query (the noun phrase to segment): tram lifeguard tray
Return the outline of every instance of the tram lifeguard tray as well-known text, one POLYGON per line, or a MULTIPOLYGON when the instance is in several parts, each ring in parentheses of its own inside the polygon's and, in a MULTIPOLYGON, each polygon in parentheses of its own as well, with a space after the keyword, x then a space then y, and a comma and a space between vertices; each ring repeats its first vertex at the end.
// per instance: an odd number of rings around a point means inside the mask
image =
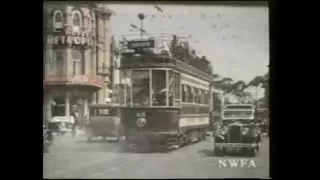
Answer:
POLYGON ((132 41, 129 41, 127 46, 129 50, 130 49, 146 48, 154 48, 155 46, 155 41, 153 40, 136 40, 132 41))

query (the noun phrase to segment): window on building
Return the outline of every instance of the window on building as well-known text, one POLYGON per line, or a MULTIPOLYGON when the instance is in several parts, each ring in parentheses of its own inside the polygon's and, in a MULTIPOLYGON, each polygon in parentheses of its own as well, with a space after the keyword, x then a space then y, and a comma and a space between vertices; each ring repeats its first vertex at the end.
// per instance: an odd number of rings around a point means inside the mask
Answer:
POLYGON ((58 31, 62 29, 63 27, 63 14, 61 10, 56 10, 53 15, 53 25, 54 31, 58 31))
POLYGON ((60 49, 57 49, 53 50, 52 64, 51 62, 50 67, 51 65, 50 69, 52 74, 58 75, 62 75, 64 71, 64 50, 60 49))
POLYGON ((84 74, 83 69, 82 67, 83 63, 82 53, 80 49, 73 49, 72 52, 73 69, 73 75, 80 75, 84 74))
POLYGON ((204 104, 209 104, 210 100, 209 92, 208 91, 204 91, 204 104))
POLYGON ((85 27, 89 29, 91 29, 91 17, 89 16, 85 16, 83 19, 84 28, 85 27))
POLYGON ((73 22, 73 26, 81 26, 82 25, 81 21, 82 21, 81 17, 81 13, 78 11, 74 11, 72 16, 73 22))

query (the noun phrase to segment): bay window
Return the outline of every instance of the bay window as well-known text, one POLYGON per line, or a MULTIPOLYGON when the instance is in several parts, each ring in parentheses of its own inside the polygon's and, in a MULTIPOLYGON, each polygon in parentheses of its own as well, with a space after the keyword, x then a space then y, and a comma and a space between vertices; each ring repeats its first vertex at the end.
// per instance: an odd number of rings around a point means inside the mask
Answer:
POLYGON ((77 49, 79 48, 75 49, 72 49, 72 59, 73 69, 72 67, 73 71, 73 75, 82 75, 84 74, 83 59, 82 53, 81 49, 77 49))

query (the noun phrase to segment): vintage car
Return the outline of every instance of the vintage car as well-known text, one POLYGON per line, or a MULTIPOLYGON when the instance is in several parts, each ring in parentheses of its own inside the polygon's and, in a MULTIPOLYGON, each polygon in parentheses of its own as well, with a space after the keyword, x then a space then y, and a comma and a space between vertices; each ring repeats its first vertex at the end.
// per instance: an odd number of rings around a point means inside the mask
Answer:
POLYGON ((49 147, 51 144, 53 140, 52 132, 48 129, 46 125, 43 125, 43 151, 44 153, 48 153, 49 151, 49 147))
POLYGON ((261 137, 259 128, 256 124, 254 118, 254 106, 249 104, 233 104, 231 105, 227 105, 223 108, 222 113, 222 119, 220 127, 215 134, 214 139, 214 152, 216 156, 221 156, 228 152, 241 152, 247 155, 252 156, 256 156, 256 153, 259 152, 259 148, 261 140, 261 137))
POLYGON ((72 132, 72 127, 75 122, 73 116, 54 116, 49 122, 49 129, 53 132, 57 133, 59 135, 63 135, 69 132, 72 132))
POLYGON ((121 137, 122 133, 122 128, 120 120, 119 107, 117 106, 106 104, 92 104, 94 105, 90 105, 89 110, 90 108, 89 118, 88 122, 86 124, 86 133, 88 142, 92 141, 92 138, 97 137, 102 137, 102 140, 104 140, 108 137, 116 138, 116 141, 119 141, 121 137))

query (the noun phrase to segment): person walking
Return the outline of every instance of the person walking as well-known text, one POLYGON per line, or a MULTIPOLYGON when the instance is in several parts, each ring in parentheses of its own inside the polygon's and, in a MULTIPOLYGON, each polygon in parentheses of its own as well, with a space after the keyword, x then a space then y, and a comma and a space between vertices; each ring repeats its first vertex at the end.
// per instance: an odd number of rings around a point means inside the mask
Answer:
POLYGON ((74 121, 72 128, 72 136, 74 137, 76 134, 76 129, 78 125, 78 121, 79 113, 77 111, 77 106, 75 105, 73 106, 72 107, 72 111, 71 116, 73 117, 74 121))

